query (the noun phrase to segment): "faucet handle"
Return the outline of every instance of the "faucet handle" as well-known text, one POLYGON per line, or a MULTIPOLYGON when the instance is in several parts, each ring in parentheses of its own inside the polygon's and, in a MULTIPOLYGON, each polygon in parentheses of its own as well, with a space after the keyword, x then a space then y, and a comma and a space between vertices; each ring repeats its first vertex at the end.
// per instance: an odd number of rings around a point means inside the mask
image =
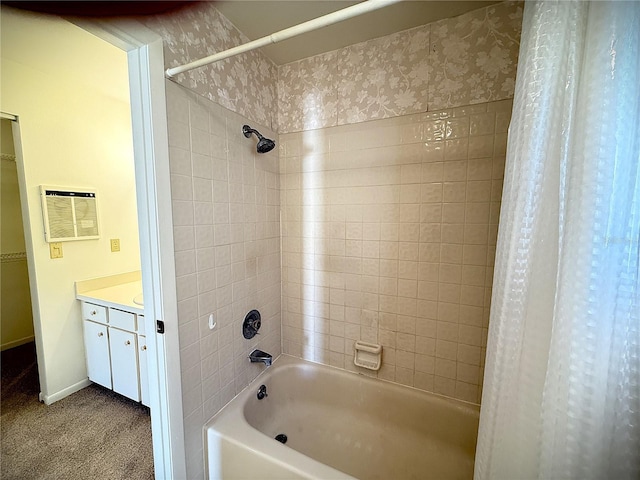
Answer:
POLYGON ((243 335, 245 339, 250 339, 257 335, 259 330, 261 326, 261 317, 260 312, 256 310, 251 310, 246 316, 243 323, 243 335))

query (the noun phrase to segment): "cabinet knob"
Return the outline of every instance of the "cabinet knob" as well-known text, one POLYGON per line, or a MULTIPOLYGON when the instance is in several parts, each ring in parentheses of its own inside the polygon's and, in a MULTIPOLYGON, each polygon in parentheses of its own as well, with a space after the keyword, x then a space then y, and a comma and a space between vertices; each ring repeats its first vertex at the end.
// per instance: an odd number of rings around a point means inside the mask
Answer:
POLYGON ((147 346, 145 345, 144 344, 141 348, 141 350, 145 351, 147 350, 147 346))
POLYGON ((97 313, 97 311, 94 310, 89 313, 93 316, 95 316, 97 313))
POLYGON ((131 344, 131 343, 128 339, 125 343, 126 346, 127 344, 127 346, 131 344))
POLYGON ((98 335, 98 337, 103 337, 104 335, 104 333, 103 332, 99 332, 98 335))

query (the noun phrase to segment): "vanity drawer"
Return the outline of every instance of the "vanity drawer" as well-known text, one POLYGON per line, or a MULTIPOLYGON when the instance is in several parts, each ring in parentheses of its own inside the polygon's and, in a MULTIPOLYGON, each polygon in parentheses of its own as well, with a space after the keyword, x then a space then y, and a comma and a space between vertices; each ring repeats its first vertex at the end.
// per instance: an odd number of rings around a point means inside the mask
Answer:
POLYGON ((89 303, 82 302, 82 313, 83 319, 89 320, 100 323, 107 324, 107 311, 106 307, 89 303))
POLYGON ((131 332, 136 332, 135 318, 135 314, 111 308, 109 310, 109 326, 119 328, 131 332))
POLYGON ((137 325, 138 329, 137 331, 139 335, 146 335, 145 322, 144 316, 142 315, 137 315, 137 325))

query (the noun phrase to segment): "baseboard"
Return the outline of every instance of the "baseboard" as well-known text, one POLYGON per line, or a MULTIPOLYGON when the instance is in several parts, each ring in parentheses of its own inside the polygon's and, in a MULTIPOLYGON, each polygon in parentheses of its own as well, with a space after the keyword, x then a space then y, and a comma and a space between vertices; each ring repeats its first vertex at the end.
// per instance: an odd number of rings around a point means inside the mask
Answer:
POLYGON ((85 379, 73 385, 51 395, 45 395, 41 392, 39 396, 40 401, 45 403, 46 405, 50 405, 55 402, 64 398, 88 386, 92 383, 89 379, 85 379))
POLYGON ((32 336, 26 337, 10 342, 5 343, 0 346, 0 351, 3 351, 16 347, 26 344, 35 340, 35 338, 32 334, 32 336))

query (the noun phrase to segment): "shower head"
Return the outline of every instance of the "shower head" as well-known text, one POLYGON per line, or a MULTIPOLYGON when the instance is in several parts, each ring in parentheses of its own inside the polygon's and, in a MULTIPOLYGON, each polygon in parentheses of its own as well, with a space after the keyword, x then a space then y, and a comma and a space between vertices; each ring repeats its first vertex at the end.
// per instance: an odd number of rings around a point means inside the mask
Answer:
POLYGON ((242 132, 246 138, 250 138, 252 134, 255 134, 259 140, 256 147, 258 153, 266 153, 272 150, 275 146, 275 142, 272 140, 264 137, 256 130, 245 124, 242 128, 242 132))

